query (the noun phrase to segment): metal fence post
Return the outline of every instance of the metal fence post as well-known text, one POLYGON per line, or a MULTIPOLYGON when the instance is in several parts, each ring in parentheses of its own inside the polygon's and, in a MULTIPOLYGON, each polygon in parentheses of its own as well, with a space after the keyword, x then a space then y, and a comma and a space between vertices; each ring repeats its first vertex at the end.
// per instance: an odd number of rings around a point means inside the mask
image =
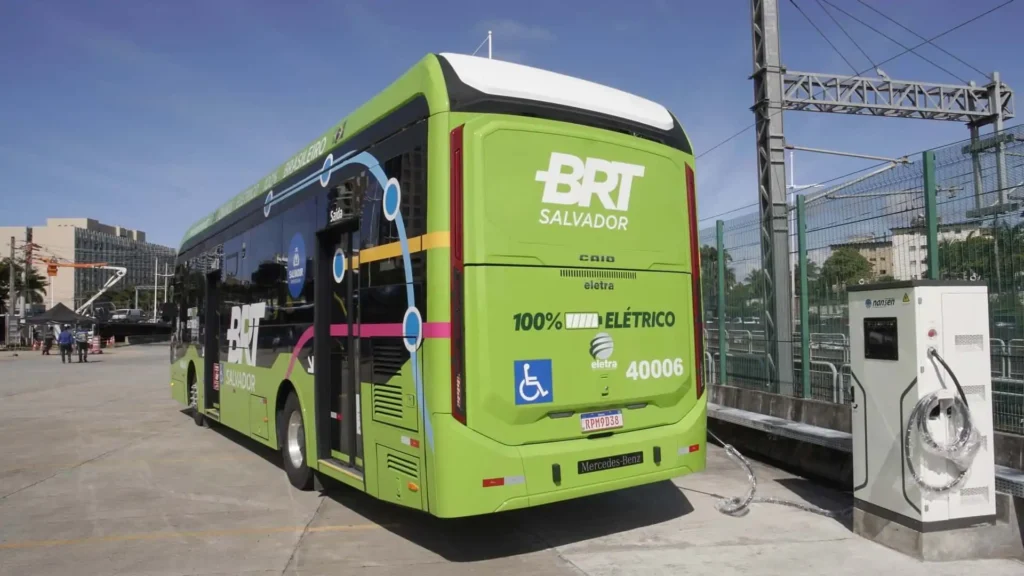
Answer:
POLYGON ((807 272, 808 261, 807 254, 805 195, 797 195, 797 221, 799 266, 800 304, 801 364, 801 379, 803 391, 803 398, 811 398, 810 337, 809 314, 809 290, 807 272))
POLYGON ((724 221, 718 220, 716 224, 717 277, 717 291, 719 334, 719 381, 721 385, 727 385, 727 369, 726 365, 728 341, 726 327, 726 265, 724 243, 724 221))
POLYGON ((923 152, 923 174, 925 201, 925 212, 927 224, 927 245, 928 249, 927 262, 927 275, 929 279, 939 279, 938 221, 936 191, 935 152, 930 150, 923 152))

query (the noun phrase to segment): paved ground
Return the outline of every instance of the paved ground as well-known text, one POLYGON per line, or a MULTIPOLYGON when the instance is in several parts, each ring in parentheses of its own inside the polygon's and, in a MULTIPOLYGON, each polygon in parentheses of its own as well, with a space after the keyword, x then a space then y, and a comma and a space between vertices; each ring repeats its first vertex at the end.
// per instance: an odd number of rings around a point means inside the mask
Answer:
MULTIPOLYGON (((196 427, 169 397, 164 347, 136 347, 96 357, 87 365, 61 365, 58 357, 0 355, 0 574, 159 574, 163 575, 214 574, 521 575, 670 575, 686 574, 745 575, 898 574, 902 575, 1023 574, 1024 566, 1011 561, 923 564, 856 537, 839 521, 773 505, 755 505, 747 518, 729 518, 715 511, 716 494, 739 495, 745 490, 746 476, 716 448, 709 452, 709 471, 683 480, 526 511, 462 521, 443 521, 383 504, 339 486, 326 495, 294 492, 271 454, 230 433, 196 427)), ((756 466, 762 493, 837 508, 848 504, 844 497, 766 466, 756 466)))

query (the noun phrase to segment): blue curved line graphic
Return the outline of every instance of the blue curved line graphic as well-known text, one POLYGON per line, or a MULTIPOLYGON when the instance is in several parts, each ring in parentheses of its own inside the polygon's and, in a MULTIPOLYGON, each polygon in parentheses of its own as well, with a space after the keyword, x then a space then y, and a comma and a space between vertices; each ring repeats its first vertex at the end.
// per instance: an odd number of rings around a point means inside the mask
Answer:
MULTIPOLYGON (((410 252, 403 218, 399 207, 395 219, 399 235, 406 281, 407 300, 411 309, 415 306, 414 301, 413 278, 410 252)), ((421 408, 428 445, 432 451, 434 447, 432 424, 426 406, 426 402, 423 392, 421 370, 418 361, 418 349, 410 352, 413 365, 413 374, 418 403, 421 408)), ((422 337, 423 327, 422 322, 419 329, 422 337)))
POLYGON ((323 168, 289 187, 283 191, 275 195, 272 190, 266 199, 264 212, 265 216, 269 216, 270 210, 273 206, 281 202, 310 185, 326 173, 332 174, 343 167, 349 164, 356 163, 364 164, 368 167, 377 163, 376 159, 371 155, 364 152, 346 161, 345 160, 353 155, 355 151, 351 151, 333 160, 330 169, 323 168), (355 161, 361 156, 370 158, 370 164, 355 161))
MULTIPOLYGON (((324 174, 332 174, 348 165, 357 164, 367 167, 382 189, 381 202, 387 189, 388 178, 380 166, 380 162, 369 152, 360 152, 354 156, 350 153, 333 160, 331 166, 320 170, 285 190, 280 194, 269 199, 263 214, 268 215, 271 207, 316 181, 324 174)), ((399 237, 404 269, 407 301, 408 308, 415 308, 415 303, 411 257, 406 230, 400 209, 400 203, 396 213, 395 222, 399 237)), ((418 360, 418 350, 412 350, 409 355, 413 368, 413 378, 428 445, 432 451, 434 447, 432 423, 429 417, 424 393, 421 369, 418 360)), ((423 327, 421 321, 420 331, 422 335, 423 327)), ((405 338, 403 321, 403 340, 405 338)), ((421 311, 420 318, 424 316, 421 311)))

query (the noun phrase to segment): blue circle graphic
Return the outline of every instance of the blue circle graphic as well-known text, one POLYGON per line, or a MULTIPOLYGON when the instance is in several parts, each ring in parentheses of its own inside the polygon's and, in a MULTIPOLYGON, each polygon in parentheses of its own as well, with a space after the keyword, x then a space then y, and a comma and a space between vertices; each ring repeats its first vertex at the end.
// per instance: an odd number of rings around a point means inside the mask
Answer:
POLYGON ((872 303, 870 299, 866 299, 865 302, 865 306, 870 308, 872 303))
POLYGON ((330 154, 325 158, 322 169, 322 173, 320 176, 320 182, 322 187, 327 187, 330 181, 331 177, 331 173, 330 169, 333 164, 333 154, 330 154))
POLYGON ((306 255, 304 241, 302 234, 297 232, 293 236, 291 240, 287 257, 287 282, 290 295, 294 298, 299 298, 302 294, 304 286, 306 273, 306 255))
POLYGON ((386 184, 382 200, 383 209, 385 218, 389 221, 393 221, 397 216, 400 206, 401 192, 399 182, 395 179, 391 177, 386 184))
POLYGON ((335 252, 332 263, 332 269, 333 277, 336 283, 341 283, 344 278, 347 265, 345 255, 342 249, 339 247, 335 252))
POLYGON ((418 349, 422 340, 422 318, 417 308, 411 306, 407 311, 403 320, 403 342, 406 348, 411 352, 418 349))

